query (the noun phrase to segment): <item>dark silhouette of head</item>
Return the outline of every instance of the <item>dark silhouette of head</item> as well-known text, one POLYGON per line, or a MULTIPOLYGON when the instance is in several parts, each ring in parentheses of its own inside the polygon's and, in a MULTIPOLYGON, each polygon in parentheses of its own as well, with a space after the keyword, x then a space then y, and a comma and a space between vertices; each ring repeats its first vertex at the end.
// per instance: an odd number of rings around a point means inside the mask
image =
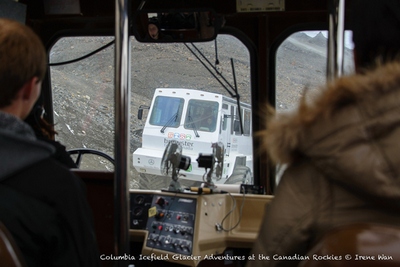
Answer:
POLYGON ((384 63, 398 58, 400 50, 400 1, 396 0, 357 0, 353 3, 351 15, 352 19, 351 24, 351 28, 353 31, 353 40, 355 47, 355 61, 357 70, 367 68, 376 65, 377 61, 384 63))

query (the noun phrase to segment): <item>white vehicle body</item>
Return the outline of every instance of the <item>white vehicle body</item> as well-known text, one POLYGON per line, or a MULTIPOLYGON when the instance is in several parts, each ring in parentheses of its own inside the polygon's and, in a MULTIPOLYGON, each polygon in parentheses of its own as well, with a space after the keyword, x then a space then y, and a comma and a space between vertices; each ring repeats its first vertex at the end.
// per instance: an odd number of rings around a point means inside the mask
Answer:
POLYGON ((199 153, 212 154, 212 143, 221 142, 224 146, 224 161, 221 179, 212 178, 215 184, 226 183, 237 166, 245 166, 252 174, 253 166, 253 155, 251 129, 251 105, 240 103, 241 109, 240 113, 236 100, 219 94, 190 89, 172 88, 159 88, 155 91, 143 131, 142 140, 142 147, 137 149, 133 154, 133 165, 138 172, 147 174, 162 175, 160 168, 163 155, 166 145, 172 140, 178 141, 182 146, 182 154, 191 158, 191 167, 186 171, 180 169, 181 179, 203 182, 206 169, 198 167, 197 160, 199 153), (239 113, 242 116, 243 126, 243 135, 239 126, 239 113))

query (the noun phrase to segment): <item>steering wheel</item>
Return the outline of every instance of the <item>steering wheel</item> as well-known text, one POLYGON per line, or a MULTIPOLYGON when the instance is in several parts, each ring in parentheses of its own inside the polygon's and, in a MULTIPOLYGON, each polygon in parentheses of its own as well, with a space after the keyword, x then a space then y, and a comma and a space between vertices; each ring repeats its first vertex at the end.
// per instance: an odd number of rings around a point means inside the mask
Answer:
POLYGON ((75 163, 79 169, 82 158, 83 154, 92 154, 100 156, 106 159, 112 163, 115 167, 115 161, 112 157, 105 153, 94 149, 82 148, 77 148, 75 149, 71 149, 67 151, 70 155, 77 154, 78 154, 77 158, 75 162, 75 163))

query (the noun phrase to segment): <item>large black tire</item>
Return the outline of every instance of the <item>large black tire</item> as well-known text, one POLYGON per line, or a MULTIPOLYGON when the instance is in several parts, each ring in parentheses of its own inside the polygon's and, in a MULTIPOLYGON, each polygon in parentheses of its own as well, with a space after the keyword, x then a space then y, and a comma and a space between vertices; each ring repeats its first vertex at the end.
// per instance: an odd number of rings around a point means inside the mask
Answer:
POLYGON ((249 168, 246 166, 236 166, 232 174, 227 180, 225 183, 226 184, 253 184, 253 177, 250 168, 249 168))

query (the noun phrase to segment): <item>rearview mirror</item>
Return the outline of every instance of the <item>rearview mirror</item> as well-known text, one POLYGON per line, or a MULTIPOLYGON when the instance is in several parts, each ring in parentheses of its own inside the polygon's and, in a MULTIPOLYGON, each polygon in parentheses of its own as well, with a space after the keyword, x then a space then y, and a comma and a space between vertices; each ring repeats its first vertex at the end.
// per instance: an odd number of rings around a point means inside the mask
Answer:
POLYGON ((144 109, 148 109, 151 107, 144 105, 140 105, 139 108, 137 118, 140 120, 142 120, 143 116, 143 111, 144 109))
POLYGON ((140 10, 134 17, 133 33, 136 39, 141 42, 200 42, 209 41, 215 39, 219 28, 222 26, 222 19, 213 12, 209 10, 193 11, 181 10, 170 12, 162 12, 156 11, 152 12, 140 10))

